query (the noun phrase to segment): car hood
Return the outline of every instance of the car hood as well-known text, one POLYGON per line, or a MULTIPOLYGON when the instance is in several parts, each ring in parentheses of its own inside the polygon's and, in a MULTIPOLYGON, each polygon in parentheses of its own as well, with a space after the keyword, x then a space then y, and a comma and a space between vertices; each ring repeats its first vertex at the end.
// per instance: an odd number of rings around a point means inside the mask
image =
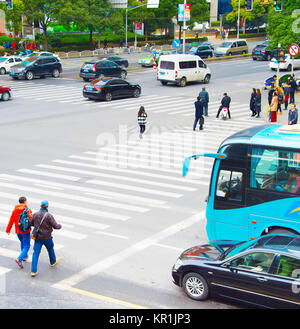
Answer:
POLYGON ((202 259, 218 261, 220 258, 228 248, 230 248, 240 242, 239 241, 225 240, 221 240, 219 241, 212 241, 208 244, 197 246, 195 246, 186 250, 181 254, 180 259, 186 259, 184 260, 191 259, 202 259))
POLYGON ((151 56, 147 56, 139 59, 142 60, 150 60, 154 58, 151 56))

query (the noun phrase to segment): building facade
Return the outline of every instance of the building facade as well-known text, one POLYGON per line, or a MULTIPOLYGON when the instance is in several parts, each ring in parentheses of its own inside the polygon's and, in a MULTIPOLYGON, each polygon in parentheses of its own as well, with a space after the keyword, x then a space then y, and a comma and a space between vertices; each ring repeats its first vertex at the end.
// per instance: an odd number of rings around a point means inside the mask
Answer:
POLYGON ((207 2, 210 2, 210 21, 219 21, 221 15, 225 15, 230 12, 232 11, 231 0, 211 0, 207 2))

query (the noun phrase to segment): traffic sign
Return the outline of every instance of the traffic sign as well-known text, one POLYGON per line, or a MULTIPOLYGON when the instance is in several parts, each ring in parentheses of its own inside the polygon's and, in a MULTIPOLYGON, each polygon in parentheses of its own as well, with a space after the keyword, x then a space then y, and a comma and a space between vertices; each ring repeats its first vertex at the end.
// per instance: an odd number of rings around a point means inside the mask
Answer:
POLYGON ((172 44, 173 47, 176 48, 180 48, 181 44, 181 43, 179 39, 175 39, 172 44))
POLYGON ((288 49, 290 56, 294 57, 298 55, 300 51, 300 49, 298 45, 297 44, 293 44, 289 47, 289 51, 288 49))
POLYGON ((157 57, 157 52, 155 51, 152 52, 152 57, 155 58, 157 57))

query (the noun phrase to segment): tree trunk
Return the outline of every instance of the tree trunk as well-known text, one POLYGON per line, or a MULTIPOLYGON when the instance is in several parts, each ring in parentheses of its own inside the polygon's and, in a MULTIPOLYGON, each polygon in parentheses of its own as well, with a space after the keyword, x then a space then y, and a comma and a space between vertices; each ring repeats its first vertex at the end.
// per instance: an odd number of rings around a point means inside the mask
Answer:
POLYGON ((99 29, 98 34, 98 49, 100 49, 100 35, 101 33, 99 29))
POLYGON ((45 50, 48 50, 48 44, 47 31, 47 27, 45 27, 43 28, 44 38, 44 44, 45 50))
POLYGON ((90 31, 89 45, 90 49, 91 49, 93 45, 93 41, 92 36, 93 36, 93 32, 91 29, 90 31))
POLYGON ((144 21, 144 26, 145 40, 146 44, 148 41, 148 30, 147 23, 148 22, 144 21))

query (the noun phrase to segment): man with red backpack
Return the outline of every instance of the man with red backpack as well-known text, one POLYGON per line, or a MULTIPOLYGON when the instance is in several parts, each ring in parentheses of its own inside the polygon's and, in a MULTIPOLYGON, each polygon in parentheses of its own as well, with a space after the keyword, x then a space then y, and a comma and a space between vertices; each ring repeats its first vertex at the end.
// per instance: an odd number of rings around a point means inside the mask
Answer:
POLYGON ((15 206, 6 229, 6 234, 10 234, 13 225, 15 225, 15 231, 20 241, 21 252, 19 256, 16 260, 16 262, 20 268, 23 268, 22 262, 28 260, 28 252, 30 248, 30 231, 31 233, 30 222, 32 217, 32 213, 31 209, 29 209, 27 205, 27 201, 26 197, 19 197, 19 204, 15 206))

